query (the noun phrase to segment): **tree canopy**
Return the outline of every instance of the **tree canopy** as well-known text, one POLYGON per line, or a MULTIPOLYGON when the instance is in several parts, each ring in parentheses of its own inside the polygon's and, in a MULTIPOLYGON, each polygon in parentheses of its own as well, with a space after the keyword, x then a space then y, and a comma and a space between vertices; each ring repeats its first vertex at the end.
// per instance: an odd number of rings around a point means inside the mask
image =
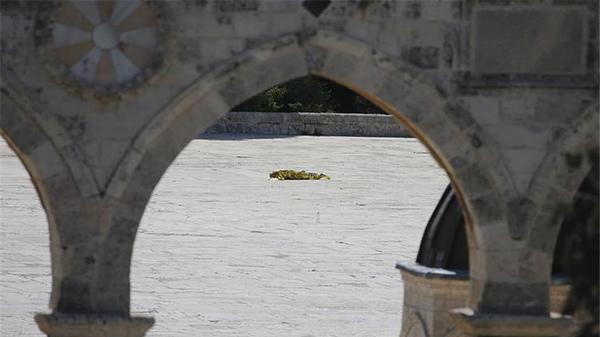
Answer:
POLYGON ((279 112, 329 112, 352 113, 367 113, 384 114, 383 111, 366 99, 349 89, 328 80, 313 76, 305 76, 273 87, 251 98, 232 109, 234 111, 279 112))

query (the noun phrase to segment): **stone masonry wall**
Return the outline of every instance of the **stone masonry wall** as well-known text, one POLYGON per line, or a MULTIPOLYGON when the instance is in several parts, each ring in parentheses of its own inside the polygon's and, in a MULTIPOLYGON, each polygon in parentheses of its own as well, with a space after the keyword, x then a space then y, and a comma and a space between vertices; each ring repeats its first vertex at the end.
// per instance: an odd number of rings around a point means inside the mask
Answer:
POLYGON ((304 135, 327 136, 356 136, 379 137, 409 137, 411 136, 393 116, 387 115, 344 113, 314 113, 292 112, 288 113, 272 112, 229 112, 206 131, 206 133, 230 133, 276 135, 304 135))

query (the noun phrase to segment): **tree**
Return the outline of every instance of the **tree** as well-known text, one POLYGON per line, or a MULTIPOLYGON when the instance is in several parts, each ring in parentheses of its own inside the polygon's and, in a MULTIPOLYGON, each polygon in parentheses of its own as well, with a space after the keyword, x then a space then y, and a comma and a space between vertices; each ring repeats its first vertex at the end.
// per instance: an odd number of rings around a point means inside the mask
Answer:
POLYGON ((254 111, 277 112, 336 112, 359 113, 384 113, 383 111, 361 96, 349 89, 328 80, 313 76, 306 76, 271 88, 255 96, 232 109, 234 111, 254 111))

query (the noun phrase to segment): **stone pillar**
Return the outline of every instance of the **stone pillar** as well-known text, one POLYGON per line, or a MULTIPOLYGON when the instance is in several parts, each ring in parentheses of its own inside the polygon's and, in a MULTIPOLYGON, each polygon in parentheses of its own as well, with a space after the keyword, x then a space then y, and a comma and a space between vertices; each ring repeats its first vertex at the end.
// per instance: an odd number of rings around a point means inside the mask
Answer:
POLYGON ((35 320, 40 330, 49 337, 143 337, 146 333, 154 324, 154 319, 149 317, 133 317, 122 315, 82 314, 36 314, 35 320))
POLYGON ((51 232, 51 243, 53 284, 50 304, 51 314, 37 314, 34 319, 42 332, 51 337, 143 337, 155 321, 149 317, 130 317, 130 266, 134 240, 142 210, 108 197, 89 197, 80 202, 78 198, 71 204, 66 203, 67 198, 63 195, 52 200, 69 206, 57 205, 49 215, 50 229, 57 229, 51 232))

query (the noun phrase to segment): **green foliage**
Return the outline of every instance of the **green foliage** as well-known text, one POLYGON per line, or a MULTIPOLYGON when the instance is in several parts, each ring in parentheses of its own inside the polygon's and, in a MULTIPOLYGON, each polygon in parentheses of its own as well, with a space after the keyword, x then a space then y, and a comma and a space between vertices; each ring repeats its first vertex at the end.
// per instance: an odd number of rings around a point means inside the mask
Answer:
POLYGON ((286 88, 278 86, 271 88, 260 94, 254 97, 252 104, 256 107, 257 111, 281 111, 283 106, 280 102, 286 94, 286 88))
POLYGON ((322 179, 326 180, 330 180, 330 177, 322 173, 315 173, 303 171, 285 170, 278 170, 270 173, 270 178, 280 180, 318 180, 322 179))
POLYGON ((331 96, 331 90, 324 81, 310 77, 305 77, 285 83, 283 86, 286 90, 287 95, 283 99, 283 111, 289 112, 293 112, 297 111, 302 112, 331 112, 335 110, 336 105, 331 96))
POLYGON ((333 82, 313 76, 306 76, 271 88, 257 95, 234 108, 233 111, 281 112, 327 112, 372 113, 385 113, 370 102, 352 91, 333 82))

